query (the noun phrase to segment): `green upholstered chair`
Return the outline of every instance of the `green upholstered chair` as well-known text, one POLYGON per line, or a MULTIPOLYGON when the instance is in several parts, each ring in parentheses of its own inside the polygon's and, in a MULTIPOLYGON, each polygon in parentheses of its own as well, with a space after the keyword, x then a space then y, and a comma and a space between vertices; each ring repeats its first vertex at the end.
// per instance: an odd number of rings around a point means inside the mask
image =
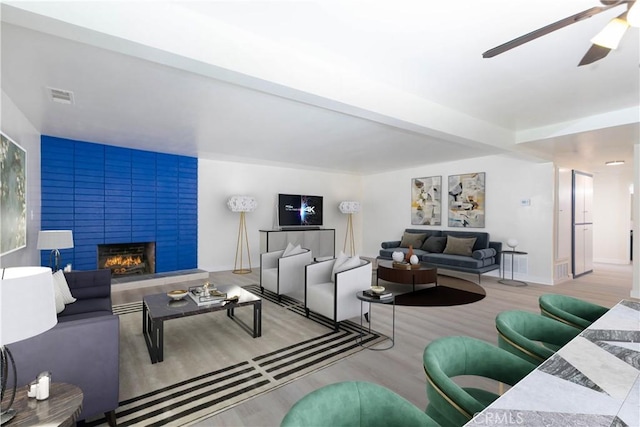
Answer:
POLYGON ((583 300, 565 295, 551 294, 546 294, 539 297, 539 304, 542 315, 555 319, 582 330, 587 328, 596 320, 608 311, 608 308, 583 300))
POLYGON ((330 426, 334 427, 343 426, 357 427, 362 426, 375 426, 431 427, 439 425, 417 407, 410 402, 394 392, 382 386, 367 382, 349 381, 327 385, 308 394, 295 403, 284 417, 281 427, 289 427, 330 426))
POLYGON ((579 334, 581 330, 547 317, 534 313, 517 310, 511 310, 498 313, 495 321, 498 334, 498 346, 534 364, 538 365, 549 357, 579 334))
POLYGON ((427 345, 423 354, 423 364, 427 379, 427 395, 429 402, 426 412, 437 422, 443 425, 462 426, 472 418, 474 414, 481 411, 498 398, 498 394, 482 389, 460 386, 451 378, 464 375, 478 376, 492 379, 512 386, 535 369, 535 365, 509 352, 482 340, 461 336, 450 336, 436 339, 427 345))

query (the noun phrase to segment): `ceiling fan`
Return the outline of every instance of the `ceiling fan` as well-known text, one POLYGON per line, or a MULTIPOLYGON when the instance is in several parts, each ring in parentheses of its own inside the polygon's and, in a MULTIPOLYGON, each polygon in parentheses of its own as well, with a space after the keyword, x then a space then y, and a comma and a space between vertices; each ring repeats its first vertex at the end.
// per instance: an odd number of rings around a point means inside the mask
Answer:
POLYGON ((533 31, 482 53, 483 58, 490 58, 569 25, 573 24, 620 5, 626 5, 627 10, 609 22, 601 32, 591 39, 592 45, 577 66, 581 66, 595 62, 607 56, 611 49, 616 49, 625 32, 629 26, 640 27, 640 0, 637 5, 635 0, 600 0, 602 6, 593 7, 533 31))

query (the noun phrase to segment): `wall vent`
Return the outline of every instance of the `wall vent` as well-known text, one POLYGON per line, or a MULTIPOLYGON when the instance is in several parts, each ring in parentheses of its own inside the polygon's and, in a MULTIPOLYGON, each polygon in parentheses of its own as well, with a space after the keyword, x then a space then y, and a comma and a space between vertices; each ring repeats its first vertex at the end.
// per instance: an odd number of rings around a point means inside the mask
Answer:
POLYGON ((74 104, 74 97, 73 92, 67 90, 59 89, 48 87, 47 90, 49 94, 51 101, 58 103, 67 104, 74 104))
POLYGON ((569 266, 568 262, 564 262, 555 265, 554 278, 556 280, 563 280, 568 278, 569 276, 569 266))

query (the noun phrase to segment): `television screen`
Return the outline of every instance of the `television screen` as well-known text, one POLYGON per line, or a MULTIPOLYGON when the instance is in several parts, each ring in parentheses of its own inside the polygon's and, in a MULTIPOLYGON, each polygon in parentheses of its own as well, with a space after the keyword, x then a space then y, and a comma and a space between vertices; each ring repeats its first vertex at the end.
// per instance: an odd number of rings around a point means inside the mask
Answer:
POLYGON ((278 203, 278 210, 279 226, 283 227, 292 226, 321 226, 323 223, 323 196, 300 195, 284 194, 279 194, 278 203))

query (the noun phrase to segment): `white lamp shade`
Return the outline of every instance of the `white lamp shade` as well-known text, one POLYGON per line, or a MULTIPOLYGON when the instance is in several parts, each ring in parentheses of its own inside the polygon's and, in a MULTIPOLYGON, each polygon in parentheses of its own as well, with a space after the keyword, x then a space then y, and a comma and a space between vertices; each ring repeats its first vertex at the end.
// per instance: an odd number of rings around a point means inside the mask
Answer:
POLYGON ((629 25, 625 20, 618 18, 614 18, 594 37, 590 41, 596 45, 611 49, 617 49, 617 48, 629 25))
POLYGON ((359 212, 361 210, 361 206, 359 202, 357 201, 342 201, 339 205, 339 210, 344 214, 350 214, 359 212))
POLYGON ((230 210, 234 212, 250 212, 254 211, 257 207, 257 202, 254 197, 248 196, 232 196, 227 200, 227 205, 230 210))
POLYGON ((57 322, 52 271, 47 267, 13 267, 0 270, 2 277, 0 281, 0 346, 20 341, 35 336, 52 328, 57 322))
POLYGON ((72 230, 44 230, 39 232, 38 236, 37 249, 45 250, 64 249, 72 248, 74 247, 72 230))

